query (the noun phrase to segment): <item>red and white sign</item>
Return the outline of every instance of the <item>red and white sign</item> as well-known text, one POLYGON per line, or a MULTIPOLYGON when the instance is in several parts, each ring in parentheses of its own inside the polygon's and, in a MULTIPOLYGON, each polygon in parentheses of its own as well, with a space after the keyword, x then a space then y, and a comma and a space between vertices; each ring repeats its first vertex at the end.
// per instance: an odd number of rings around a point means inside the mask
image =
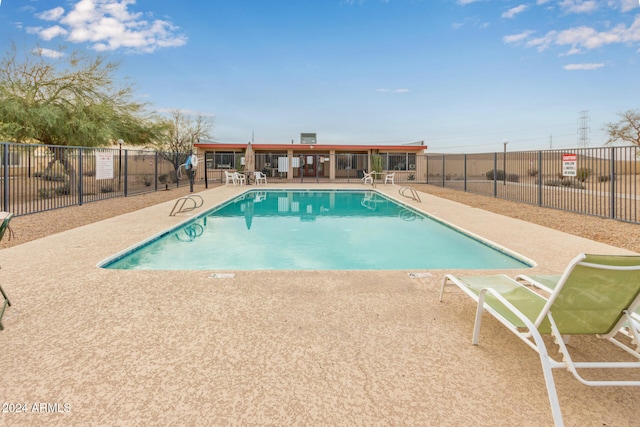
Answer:
POLYGON ((563 176, 577 176, 577 154, 563 154, 562 159, 562 170, 563 176))

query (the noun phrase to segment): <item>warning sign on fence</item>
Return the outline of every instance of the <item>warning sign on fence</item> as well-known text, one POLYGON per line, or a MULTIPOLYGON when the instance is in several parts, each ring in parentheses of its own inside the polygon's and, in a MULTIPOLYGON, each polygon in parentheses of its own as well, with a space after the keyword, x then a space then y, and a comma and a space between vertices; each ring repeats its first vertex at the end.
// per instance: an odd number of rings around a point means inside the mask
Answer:
POLYGON ((577 154, 563 154, 562 159, 562 172, 563 176, 577 176, 577 154))
POLYGON ((114 173, 113 154, 110 152, 96 152, 96 180, 109 179, 113 179, 114 173))

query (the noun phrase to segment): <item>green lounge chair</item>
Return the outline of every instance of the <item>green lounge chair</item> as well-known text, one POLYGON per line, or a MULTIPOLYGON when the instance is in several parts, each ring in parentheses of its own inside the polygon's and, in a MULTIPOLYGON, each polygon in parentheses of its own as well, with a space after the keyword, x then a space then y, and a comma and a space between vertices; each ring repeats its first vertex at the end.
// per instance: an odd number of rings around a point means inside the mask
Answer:
MULTIPOLYGON (((6 231, 9 230, 9 236, 11 236, 11 230, 9 227, 9 223, 14 214, 7 212, 0 212, 0 219, 2 222, 0 225, 0 241, 4 236, 6 231)), ((2 317, 4 313, 7 306, 11 306, 10 300, 0 285, 0 293, 2 296, 2 306, 0 310, 0 330, 4 329, 2 322, 2 317)))
MULTIPOLYGON (((559 282, 562 277, 561 275, 532 275, 520 274, 515 277, 516 280, 520 282, 534 287, 540 289, 549 294, 551 294, 559 282)), ((640 305, 631 314, 631 320, 640 326, 640 305)), ((633 338, 631 332, 627 327, 622 330, 628 335, 633 338)))
POLYGON ((9 223, 13 216, 13 214, 9 212, 0 212, 0 220, 2 221, 0 224, 0 242, 4 236, 6 231, 8 230, 9 231, 9 235, 11 238, 12 232, 9 226, 9 223))
POLYGON ((444 276, 440 296, 442 302, 445 288, 448 284, 455 284, 478 303, 477 307, 472 344, 478 344, 482 312, 487 311, 539 354, 555 425, 562 426, 563 422, 552 370, 559 368, 566 368, 582 383, 589 386, 640 386, 640 381, 618 381, 612 380, 596 381, 584 379, 578 371, 584 369, 627 369, 640 368, 640 327, 632 321, 631 314, 640 304, 640 256, 580 255, 569 264, 547 298, 505 275, 466 277, 458 277, 448 274, 444 276), (633 356, 634 362, 604 361, 575 362, 572 358, 566 345, 566 338, 571 335, 591 335, 607 340, 633 356), (559 361, 549 357, 542 335, 553 335, 563 359, 559 361), (633 338, 631 345, 615 338, 625 325, 633 338))

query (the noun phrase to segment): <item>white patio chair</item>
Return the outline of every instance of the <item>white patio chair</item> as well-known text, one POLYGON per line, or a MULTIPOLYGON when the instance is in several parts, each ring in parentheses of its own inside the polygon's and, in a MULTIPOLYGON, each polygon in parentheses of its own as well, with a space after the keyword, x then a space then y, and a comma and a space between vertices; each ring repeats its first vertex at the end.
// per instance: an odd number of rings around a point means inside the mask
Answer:
POLYGON ((235 185, 233 173, 229 172, 225 170, 224 172, 225 176, 225 185, 232 183, 235 185))
POLYGON ((244 174, 237 172, 233 172, 233 183, 235 187, 236 183, 238 185, 245 185, 246 183, 246 177, 244 174))
POLYGON ((365 184, 369 183, 373 184, 374 181, 373 172, 367 173, 368 172, 363 172, 364 175, 362 179, 363 184, 365 184))
POLYGON ((388 174, 386 174, 384 184, 390 183, 394 185, 394 179, 395 171, 394 173, 388 174))
POLYGON ((255 171, 254 173, 254 177, 256 184, 257 185, 259 185, 262 181, 262 183, 267 184, 267 178, 265 174, 264 174, 260 171, 255 171))

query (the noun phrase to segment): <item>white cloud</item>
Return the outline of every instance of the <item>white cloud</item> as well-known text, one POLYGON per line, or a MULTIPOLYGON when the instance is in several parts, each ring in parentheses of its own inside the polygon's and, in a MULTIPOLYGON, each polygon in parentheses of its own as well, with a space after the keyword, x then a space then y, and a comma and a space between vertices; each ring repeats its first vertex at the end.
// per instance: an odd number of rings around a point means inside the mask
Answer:
POLYGON ((464 6, 465 5, 477 2, 482 0, 457 0, 457 4, 464 6))
POLYGON ((49 10, 36 15, 38 18, 49 21, 54 21, 58 19, 63 15, 65 11, 63 7, 57 7, 49 10))
POLYGON ((530 35, 534 33, 533 31, 529 30, 528 30, 521 33, 505 36, 504 35, 503 40, 505 43, 512 44, 516 44, 521 42, 527 39, 530 35))
POLYGON ((568 46, 569 50, 564 54, 567 55, 581 53, 587 50, 593 50, 608 45, 619 43, 636 43, 640 41, 640 16, 637 16, 632 24, 627 27, 625 24, 620 24, 605 31, 599 31, 591 27, 585 26, 575 27, 560 31, 549 31, 545 36, 528 39, 533 32, 526 32, 502 38, 505 43, 512 43, 525 41, 526 46, 536 48, 539 52, 555 46, 563 47, 568 46))
POLYGON ((377 92, 388 93, 405 93, 410 92, 410 90, 406 88, 393 89, 379 88, 381 89, 376 89, 377 92))
POLYGON ((566 70, 572 71, 575 70, 593 70, 598 69, 604 67, 605 63, 584 63, 582 64, 569 64, 562 67, 566 70))
POLYGON ((635 0, 608 0, 608 6, 615 9, 620 9, 621 12, 628 12, 636 8, 640 7, 639 2, 635 0))
POLYGON ((57 25, 54 25, 54 26, 43 29, 40 31, 38 33, 41 38, 45 40, 50 40, 59 36, 63 36, 67 34, 67 31, 63 28, 57 25))
POLYGON ((68 12, 59 7, 35 15, 41 19, 57 23, 47 28, 39 27, 27 28, 28 32, 37 34, 45 40, 50 40, 56 37, 64 37, 68 41, 75 43, 89 43, 93 49, 100 51, 110 51, 121 49, 139 52, 152 52, 159 48, 181 46, 187 43, 187 37, 178 33, 179 28, 165 20, 146 20, 143 13, 130 11, 130 6, 135 5, 136 0, 79 0, 68 12))
POLYGON ((589 13, 594 11, 598 9, 598 3, 594 0, 564 0, 560 2, 560 7, 567 13, 589 13))
POLYGON ((502 14, 501 17, 506 18, 512 18, 528 9, 527 5, 522 4, 517 6, 510 9, 502 14))
POLYGON ((44 48, 37 48, 35 51, 39 52, 41 56, 55 59, 64 56, 62 52, 55 50, 44 48))

